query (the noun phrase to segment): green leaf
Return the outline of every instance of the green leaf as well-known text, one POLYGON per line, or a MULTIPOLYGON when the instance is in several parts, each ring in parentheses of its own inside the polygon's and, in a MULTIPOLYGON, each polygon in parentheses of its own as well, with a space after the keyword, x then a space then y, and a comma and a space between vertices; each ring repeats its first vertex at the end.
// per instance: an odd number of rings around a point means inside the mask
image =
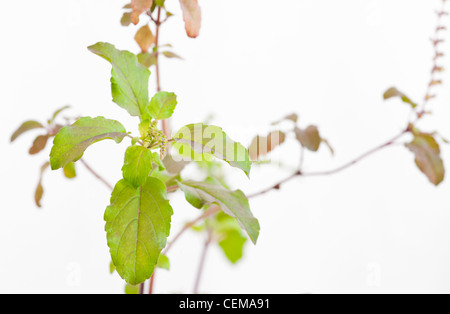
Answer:
POLYGON ((234 264, 238 262, 243 256, 243 250, 247 239, 242 233, 238 224, 235 219, 223 213, 219 213, 215 218, 212 223, 212 227, 217 239, 218 237, 218 244, 229 261, 234 264))
POLYGON ((36 154, 42 151, 46 147, 49 137, 49 135, 47 134, 45 135, 41 135, 36 138, 33 143, 30 149, 29 150, 29 154, 32 155, 36 154))
POLYGON ((170 270, 170 263, 169 259, 166 255, 162 254, 159 257, 157 265, 157 267, 162 269, 169 270, 170 270))
POLYGON ((166 188, 163 182, 153 177, 148 177, 147 182, 141 187, 136 189, 124 180, 119 181, 112 192, 111 205, 107 207, 105 215, 107 239, 112 259, 120 276, 129 284, 136 285, 150 278, 158 261, 161 251, 165 247, 170 231, 171 218, 173 211, 167 199, 166 188))
POLYGON ((34 129, 43 129, 44 127, 42 124, 36 121, 26 121, 13 133, 10 140, 11 142, 15 141, 18 137, 27 132, 34 129))
POLYGON ((172 146, 183 156, 189 156, 190 160, 198 161, 209 160, 207 156, 212 156, 225 161, 234 167, 240 168, 242 170, 249 176, 252 164, 247 149, 241 144, 230 139, 220 127, 214 126, 210 126, 200 123, 188 125, 182 128, 175 134, 173 138, 175 142, 172 146))
POLYGON ((420 171, 426 175, 430 182, 437 186, 442 182, 445 176, 445 170, 443 162, 440 155, 440 149, 439 145, 432 135, 427 133, 416 133, 412 142, 407 144, 405 146, 415 154, 415 162, 420 171))
POLYGON ((295 132, 297 140, 299 141, 301 145, 311 151, 316 152, 320 147, 321 142, 322 144, 322 139, 319 132, 318 128, 315 126, 309 126, 304 130, 297 127, 295 128, 295 132))
POLYGON ((221 185, 190 181, 184 181, 182 182, 178 182, 179 188, 185 193, 186 199, 190 204, 199 209, 206 205, 213 204, 218 204, 226 214, 235 218, 243 229, 247 232, 254 244, 256 242, 259 235, 260 227, 258 220, 253 215, 250 209, 248 200, 242 191, 230 191, 221 185))
POLYGON ((285 142, 286 137, 285 133, 279 131, 275 131, 269 133, 266 137, 258 136, 254 138, 249 148, 249 153, 252 160, 255 161, 261 156, 265 156, 273 150, 278 146, 279 146, 285 142))
POLYGON ((106 43, 99 43, 89 47, 90 51, 104 58, 112 64, 112 76, 111 80, 113 101, 126 110, 133 116, 140 116, 149 101, 148 90, 150 71, 141 64, 139 62, 136 56, 130 52, 117 50, 113 45, 106 43))
POLYGON ((75 178, 76 176, 75 162, 71 162, 64 166, 63 171, 66 178, 71 179, 75 178))
POLYGON ((164 92, 158 92, 152 99, 146 110, 144 117, 146 118, 150 117, 157 120, 162 120, 170 118, 173 114, 174 111, 177 104, 177 97, 174 93, 164 92))
POLYGON ((418 105, 414 102, 407 96, 405 94, 394 87, 392 87, 385 92, 383 96, 384 100, 397 97, 401 98, 403 102, 409 104, 413 109, 417 107, 418 105))
POLYGON ((140 291, 139 292, 140 288, 139 285, 135 285, 127 284, 125 287, 125 294, 128 295, 138 295, 140 291))
POLYGON ((102 117, 93 118, 87 117, 83 117, 70 126, 63 127, 56 136, 53 143, 53 147, 50 154, 50 158, 51 166, 53 170, 66 166, 68 163, 78 161, 83 155, 85 150, 93 143, 106 139, 113 139, 119 144, 127 134, 125 128, 118 122, 114 120, 109 120, 102 117))
POLYGON ((152 169, 152 155, 151 151, 144 147, 140 146, 131 146, 126 150, 125 157, 125 161, 122 170, 124 179, 135 188, 142 186, 146 181, 152 169))

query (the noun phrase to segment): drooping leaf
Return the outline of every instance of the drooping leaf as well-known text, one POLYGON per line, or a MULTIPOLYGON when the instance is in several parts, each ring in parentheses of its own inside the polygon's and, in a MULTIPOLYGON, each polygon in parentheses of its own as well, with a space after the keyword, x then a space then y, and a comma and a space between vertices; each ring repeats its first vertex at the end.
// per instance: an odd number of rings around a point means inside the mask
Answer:
POLYGON ((397 97, 401 98, 401 100, 405 103, 409 104, 412 108, 416 108, 418 105, 414 102, 407 96, 402 92, 397 89, 398 88, 393 87, 391 88, 390 88, 385 92, 383 96, 384 100, 397 97))
POLYGON ((117 50, 113 45, 106 43, 98 43, 88 48, 90 51, 100 56, 108 61, 112 64, 112 73, 111 82, 113 101, 126 110, 133 116, 140 116, 149 101, 148 90, 150 71, 141 64, 139 62, 136 56, 130 52, 117 50))
POLYGON ((198 0, 180 0, 181 8, 182 9, 186 32, 189 37, 194 38, 198 37, 200 32, 202 15, 201 14, 201 9, 198 3, 198 0))
POLYGON ((42 207, 41 202, 44 192, 43 186, 42 184, 42 180, 44 172, 47 170, 50 165, 50 163, 49 162, 45 162, 41 167, 39 179, 37 187, 35 191, 35 202, 36 206, 40 208, 42 207))
POLYGON ((157 267, 162 269, 169 270, 170 270, 170 263, 169 258, 165 255, 164 254, 160 254, 157 265, 157 267))
POLYGON ((319 148, 322 141, 318 128, 315 126, 310 126, 305 129, 304 130, 297 127, 295 128, 295 132, 297 140, 301 143, 302 146, 314 152, 318 151, 319 148))
POLYGON ((125 294, 128 295, 138 295, 139 293, 139 289, 140 289, 139 285, 136 285, 126 284, 125 289, 125 294))
POLYGON ((33 143, 30 149, 29 150, 29 154, 32 155, 36 154, 40 152, 44 149, 45 149, 49 136, 48 134, 44 135, 41 135, 36 138, 33 143))
POLYGON ((133 24, 137 25, 139 22, 139 18, 142 13, 148 10, 152 7, 153 3, 153 0, 132 0, 131 2, 131 6, 133 11, 131 16, 131 20, 133 24))
POLYGON ((25 121, 12 135, 10 141, 12 142, 14 141, 20 136, 26 132, 27 132, 34 129, 43 129, 44 127, 40 122, 34 121, 25 121))
POLYGON ((181 190, 185 193, 186 199, 190 204, 199 209, 208 204, 218 204, 226 214, 235 218, 243 229, 247 232, 253 242, 255 244, 259 235, 260 227, 258 220, 253 215, 250 209, 248 200, 241 190, 231 191, 219 184, 214 184, 191 181, 184 181, 178 183, 181 190))
POLYGON ((241 144, 230 139, 220 127, 214 126, 210 126, 200 123, 188 125, 180 129, 173 137, 174 142, 173 147, 183 156, 189 156, 191 160, 198 161, 208 160, 208 157, 213 156, 230 164, 231 166, 239 168, 245 172, 249 176, 252 162, 251 161, 247 149, 241 144), (184 150, 190 150, 187 152, 184 150))
POLYGON ((64 166, 63 171, 66 178, 71 179, 75 178, 76 176, 76 172, 75 163, 73 162, 69 162, 68 164, 64 166))
POLYGON ((146 53, 155 42, 155 38, 148 25, 145 25, 138 30, 135 36, 135 39, 141 49, 143 53, 146 53))
POLYGON ((215 218, 212 222, 212 226, 215 236, 218 240, 218 245, 222 250, 229 261, 234 264, 238 262, 243 256, 243 251, 247 238, 243 235, 239 225, 238 224, 235 219, 223 213, 218 213, 215 218))
POLYGON ((177 104, 177 97, 174 93, 164 92, 159 92, 153 97, 148 106, 145 114, 154 119, 158 120, 162 120, 170 118, 172 116, 177 104))
POLYGON ((85 150, 93 143, 106 139, 112 139, 118 143, 120 143, 127 134, 125 128, 118 121, 106 119, 102 117, 93 118, 89 117, 83 117, 70 126, 62 128, 55 138, 53 143, 53 147, 50 154, 50 159, 52 170, 64 167, 69 163, 79 160, 83 155, 85 150))
POLYGON ((121 25, 126 27, 130 25, 131 23, 131 17, 132 13, 129 12, 125 12, 122 17, 121 20, 121 25))
POLYGON ((430 182, 437 186, 442 182, 445 176, 445 170, 443 162, 440 155, 440 148, 438 143, 434 138, 432 134, 424 133, 416 133, 412 142, 405 145, 410 149, 415 155, 415 161, 418 168, 426 175, 430 182))
POLYGON ((118 182, 112 194, 111 203, 106 210, 105 215, 107 238, 111 256, 118 273, 128 284, 137 285, 150 278, 158 261, 161 251, 166 245, 167 238, 170 232, 171 217, 173 212, 166 195, 166 187, 158 178, 148 177, 147 181, 143 186, 136 189, 124 180, 118 182))
POLYGON ((142 53, 138 54, 138 60, 141 64, 147 68, 149 68, 157 63, 157 60, 155 55, 156 54, 147 52, 148 53, 142 53))
POLYGON ((254 138, 249 148, 249 153, 252 160, 255 161, 261 156, 265 156, 277 147, 285 142, 286 137, 285 133, 279 131, 275 131, 269 133, 266 137, 258 136, 254 138))
POLYGON ((131 146, 126 150, 125 157, 125 161, 122 170, 124 179, 135 188, 142 186, 146 182, 152 168, 152 153, 146 148, 142 146, 131 146))

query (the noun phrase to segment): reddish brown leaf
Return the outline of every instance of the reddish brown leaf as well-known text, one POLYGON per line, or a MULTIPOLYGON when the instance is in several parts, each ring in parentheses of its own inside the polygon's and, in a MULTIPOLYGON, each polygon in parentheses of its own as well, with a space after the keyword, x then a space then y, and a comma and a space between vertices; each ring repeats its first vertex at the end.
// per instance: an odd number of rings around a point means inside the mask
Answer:
POLYGON ((430 182, 435 185, 439 185, 443 181, 445 174, 445 170, 443 162, 440 155, 440 148, 438 143, 434 138, 432 134, 424 133, 417 133, 411 143, 406 144, 406 147, 410 149, 415 155, 415 160, 416 164, 421 171, 426 175, 430 182))
POLYGON ((38 207, 41 208, 41 202, 44 192, 44 190, 42 184, 42 178, 43 174, 50 164, 51 163, 47 162, 42 165, 38 185, 35 191, 35 202, 38 207))
POLYGON ((139 22, 139 18, 142 13, 148 10, 152 7, 153 1, 154 0, 132 0, 131 3, 132 11, 133 9, 131 16, 131 20, 134 25, 137 25, 139 22))
POLYGON ((155 43, 155 38, 148 25, 146 25, 141 28, 138 31, 135 36, 135 39, 142 51, 144 53, 148 52, 149 48, 155 43))
POLYGON ((195 38, 199 36, 201 25, 201 9, 198 3, 198 0, 180 0, 181 8, 183 12, 183 16, 185 24, 186 31, 188 36, 192 38, 195 38))
POLYGON ((38 153, 43 150, 46 146, 49 136, 50 135, 40 135, 42 136, 38 136, 34 141, 32 146, 29 151, 29 154, 33 155, 38 153))
POLYGON ((295 128, 295 132, 297 140, 301 143, 302 146, 314 152, 318 151, 319 148, 322 141, 318 128, 315 126, 310 126, 303 130, 299 128, 295 128))

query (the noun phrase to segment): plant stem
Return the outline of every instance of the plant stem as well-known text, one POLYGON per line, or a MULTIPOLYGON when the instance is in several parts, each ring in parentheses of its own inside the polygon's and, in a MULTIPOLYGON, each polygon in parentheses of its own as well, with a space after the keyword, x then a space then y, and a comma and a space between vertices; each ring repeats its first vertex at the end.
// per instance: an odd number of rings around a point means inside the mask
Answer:
POLYGON ((193 293, 194 294, 198 294, 199 292, 199 288, 202 277, 204 271, 206 258, 208 250, 212 241, 212 230, 208 228, 208 233, 207 238, 205 241, 198 269, 194 286, 193 293))
POLYGON ((80 161, 91 174, 92 174, 100 181, 112 191, 114 189, 112 185, 106 181, 106 180, 90 167, 84 159, 80 159, 80 161))

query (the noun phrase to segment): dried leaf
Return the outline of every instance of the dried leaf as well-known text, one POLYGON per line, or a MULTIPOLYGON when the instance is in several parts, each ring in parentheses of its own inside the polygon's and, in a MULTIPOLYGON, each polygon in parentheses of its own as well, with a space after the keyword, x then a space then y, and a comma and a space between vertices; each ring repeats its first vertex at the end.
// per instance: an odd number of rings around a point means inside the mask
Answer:
POLYGON ((437 186, 443 181, 445 174, 445 170, 443 162, 440 155, 440 149, 439 145, 435 139, 432 134, 424 133, 416 133, 412 142, 407 144, 406 143, 406 147, 412 151, 415 155, 415 160, 416 164, 421 171, 426 175, 430 182, 437 186))
POLYGON ((319 148, 322 141, 318 128, 315 126, 310 126, 303 130, 297 127, 295 128, 295 132, 297 140, 299 141, 302 146, 314 152, 318 151, 319 148))
POLYGON ((266 137, 258 136, 254 138, 249 148, 249 153, 252 160, 255 161, 261 156, 267 155, 269 153, 277 147, 285 142, 286 137, 285 133, 279 131, 275 131, 270 133, 266 137))
POLYGON ((145 25, 139 29, 135 36, 135 39, 142 51, 144 53, 148 52, 149 48, 155 43, 155 38, 148 25, 145 25))
POLYGON ((201 9, 198 3, 198 0, 180 0, 181 8, 183 12, 183 16, 187 35, 192 38, 195 38, 199 36, 201 25, 201 9))
POLYGON ((134 25, 137 25, 139 22, 139 18, 142 13, 148 10, 152 7, 153 1, 154 0, 132 0, 131 2, 131 6, 133 11, 131 14, 131 20, 134 25))

